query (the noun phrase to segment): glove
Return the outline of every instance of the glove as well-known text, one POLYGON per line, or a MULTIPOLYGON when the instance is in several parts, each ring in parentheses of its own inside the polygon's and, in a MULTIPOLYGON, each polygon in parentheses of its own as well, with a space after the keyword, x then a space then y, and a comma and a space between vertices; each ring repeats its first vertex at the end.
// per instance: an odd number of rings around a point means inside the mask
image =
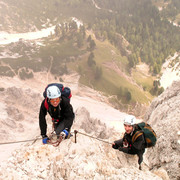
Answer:
POLYGON ((123 151, 124 148, 123 147, 119 147, 118 149, 119 151, 123 151))
POLYGON ((129 149, 124 147, 119 147, 118 150, 124 152, 124 153, 128 153, 129 151, 129 149))
POLYGON ((60 134, 61 138, 62 136, 64 140, 68 135, 68 131, 64 129, 60 134))
POLYGON ((115 143, 113 143, 112 146, 112 148, 117 149, 118 149, 119 146, 115 143))
POLYGON ((43 140, 42 138, 42 140, 43 144, 47 144, 49 139, 50 138, 46 135, 42 135, 43 140))

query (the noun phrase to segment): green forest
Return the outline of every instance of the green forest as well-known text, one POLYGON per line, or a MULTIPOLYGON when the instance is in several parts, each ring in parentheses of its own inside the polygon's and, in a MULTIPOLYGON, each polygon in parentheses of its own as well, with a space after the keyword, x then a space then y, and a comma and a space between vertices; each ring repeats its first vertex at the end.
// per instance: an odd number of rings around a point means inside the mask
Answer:
MULTIPOLYGON (((158 9, 148 0, 140 0, 136 1, 130 0, 123 0, 119 1, 113 0, 104 0, 106 1, 97 0, 96 2, 105 9, 103 13, 97 17, 94 23, 92 26, 95 31, 100 31, 100 35, 104 38, 108 38, 114 45, 118 46, 119 42, 118 34, 122 34, 129 43, 128 49, 131 53, 128 54, 121 48, 122 53, 128 57, 129 63, 129 67, 133 67, 140 62, 144 62, 150 65, 150 69, 152 73, 157 74, 160 72, 162 64, 163 64, 165 59, 170 55, 173 55, 175 52, 180 50, 180 31, 179 27, 173 26, 167 19, 165 14, 171 15, 164 11, 161 15, 158 9), (111 7, 111 12, 105 10, 109 7, 111 7)), ((173 7, 180 7, 180 1, 173 1, 173 7)))
POLYGON ((6 2, 12 5, 12 10, 5 7, 2 9, 1 20, 4 28, 6 27, 8 22, 3 14, 8 12, 13 23, 13 28, 17 28, 22 25, 28 27, 33 23, 37 27, 39 27, 49 19, 49 24, 57 25, 57 24, 61 23, 69 17, 75 17, 82 20, 86 28, 92 29, 95 33, 97 38, 103 40, 107 39, 120 50, 123 55, 128 57, 129 67, 133 67, 140 62, 146 62, 150 67, 150 71, 155 75, 160 72, 162 64, 169 55, 172 55, 180 49, 180 31, 179 27, 175 26, 170 22, 175 22, 180 23, 180 0, 136 0, 138 1, 130 0, 96 0, 94 1, 99 8, 94 5, 92 0, 70 0, 62 1, 52 0, 51 2, 43 0, 33 0, 30 2, 26 0, 18 0, 18 7, 16 1, 8 0, 6 2), (128 47, 124 48, 121 42, 122 37, 126 39, 128 43, 128 47), (162 6, 162 11, 158 10, 158 6, 162 6), (17 12, 22 16, 17 16, 17 12))

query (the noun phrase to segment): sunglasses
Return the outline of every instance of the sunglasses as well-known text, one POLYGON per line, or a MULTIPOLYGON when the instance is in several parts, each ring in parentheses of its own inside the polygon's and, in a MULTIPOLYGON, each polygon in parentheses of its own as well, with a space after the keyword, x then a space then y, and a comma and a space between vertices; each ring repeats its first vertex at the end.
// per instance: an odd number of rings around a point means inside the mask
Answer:
POLYGON ((51 104, 52 103, 56 102, 60 102, 60 98, 56 98, 54 99, 50 99, 51 104))

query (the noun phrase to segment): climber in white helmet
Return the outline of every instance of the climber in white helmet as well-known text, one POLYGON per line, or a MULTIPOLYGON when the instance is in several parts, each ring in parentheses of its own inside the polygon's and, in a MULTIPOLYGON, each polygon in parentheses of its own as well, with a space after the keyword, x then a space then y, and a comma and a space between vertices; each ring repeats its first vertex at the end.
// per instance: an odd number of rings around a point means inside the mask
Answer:
POLYGON ((61 84, 55 83, 54 83, 47 86, 43 94, 45 98, 42 102, 41 105, 39 115, 39 123, 42 139, 43 137, 43 143, 45 144, 47 143, 49 138, 47 135, 47 128, 46 117, 47 113, 51 116, 54 128, 55 134, 56 132, 57 137, 63 136, 63 138, 66 138, 70 132, 69 132, 71 127, 73 123, 74 118, 74 114, 72 106, 70 103, 70 100, 64 96, 60 95, 62 94, 60 88, 62 87, 57 87, 61 84))
POLYGON ((137 124, 136 126, 136 120, 135 116, 131 115, 127 115, 124 120, 124 124, 125 132, 123 138, 115 141, 114 142, 112 145, 112 148, 117 149, 120 151, 121 151, 128 154, 137 154, 138 158, 139 169, 141 169, 141 164, 143 160, 143 154, 145 151, 145 139, 143 133, 137 133, 138 135, 135 139, 135 133, 140 131, 138 128, 137 124))

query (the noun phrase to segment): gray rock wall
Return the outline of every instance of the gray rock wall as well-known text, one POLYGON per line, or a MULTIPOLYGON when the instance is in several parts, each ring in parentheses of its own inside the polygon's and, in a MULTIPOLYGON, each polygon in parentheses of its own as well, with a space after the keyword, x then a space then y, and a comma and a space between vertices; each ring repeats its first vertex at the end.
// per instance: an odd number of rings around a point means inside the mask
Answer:
POLYGON ((171 179, 180 179, 180 138, 178 134, 179 134, 180 128, 180 81, 176 81, 178 82, 175 82, 160 95, 160 96, 153 100, 145 116, 145 121, 147 121, 153 128, 157 134, 157 143, 155 147, 153 148, 148 149, 146 156, 148 158, 150 167, 153 169, 158 169, 159 167, 163 167, 167 171, 170 178, 171 179))

